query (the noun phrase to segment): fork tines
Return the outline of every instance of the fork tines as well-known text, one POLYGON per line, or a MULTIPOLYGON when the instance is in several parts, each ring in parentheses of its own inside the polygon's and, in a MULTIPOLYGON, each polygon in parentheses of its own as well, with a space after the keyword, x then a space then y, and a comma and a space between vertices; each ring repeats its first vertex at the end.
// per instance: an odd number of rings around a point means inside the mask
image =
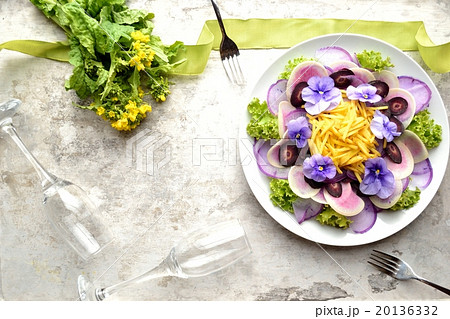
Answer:
POLYGON ((398 265, 396 261, 396 257, 387 254, 377 250, 373 250, 373 251, 370 256, 370 260, 368 260, 368 263, 375 267, 379 270, 393 277, 398 270, 398 265))
POLYGON ((236 54, 231 56, 225 57, 222 58, 222 63, 225 70, 226 74, 230 81, 236 84, 243 84, 245 83, 245 79, 241 68, 239 62, 239 52, 236 54))

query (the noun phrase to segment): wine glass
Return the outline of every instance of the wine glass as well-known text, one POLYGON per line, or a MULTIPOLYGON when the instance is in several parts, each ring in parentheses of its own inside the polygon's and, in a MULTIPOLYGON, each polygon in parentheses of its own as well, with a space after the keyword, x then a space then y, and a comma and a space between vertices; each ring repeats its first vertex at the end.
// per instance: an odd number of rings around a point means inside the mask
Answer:
POLYGON ((102 222, 100 217, 100 213, 97 208, 84 191, 76 185, 68 181, 61 179, 46 171, 31 153, 22 141, 12 123, 12 117, 21 103, 19 99, 10 99, 0 105, 0 128, 10 136, 20 149, 35 169, 40 179, 44 197, 43 204, 48 217, 50 221, 64 240, 85 260, 89 259, 93 255, 97 253, 109 243, 113 240, 110 232, 102 222))
POLYGON ((171 276, 184 278, 205 276, 222 269, 234 263, 251 252, 251 248, 244 230, 239 220, 236 219, 219 223, 212 226, 201 228, 189 234, 176 245, 173 247, 167 257, 156 267, 136 277, 105 288, 97 288, 82 275, 78 276, 78 290, 80 301, 101 301, 120 290, 130 286, 160 277, 171 276))

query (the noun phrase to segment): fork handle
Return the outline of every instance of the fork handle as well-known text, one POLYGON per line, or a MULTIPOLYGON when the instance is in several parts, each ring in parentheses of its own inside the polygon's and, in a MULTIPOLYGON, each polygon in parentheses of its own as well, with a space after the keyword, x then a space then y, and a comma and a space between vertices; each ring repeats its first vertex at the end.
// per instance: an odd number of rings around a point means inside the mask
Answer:
POLYGON ((415 279, 430 286, 435 288, 440 291, 446 293, 448 295, 450 295, 450 289, 444 287, 434 283, 426 279, 420 277, 416 277, 413 279, 415 279))
POLYGON ((211 0, 211 2, 215 12, 219 25, 221 31, 224 36, 226 36, 225 28, 223 23, 219 9, 217 5, 214 0, 211 0))

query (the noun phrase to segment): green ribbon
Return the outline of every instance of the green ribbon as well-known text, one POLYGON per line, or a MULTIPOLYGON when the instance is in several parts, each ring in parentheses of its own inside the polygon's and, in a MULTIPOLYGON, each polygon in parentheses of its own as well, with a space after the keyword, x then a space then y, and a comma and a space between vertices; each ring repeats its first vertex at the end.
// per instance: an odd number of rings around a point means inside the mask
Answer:
MULTIPOLYGON (((298 43, 317 36, 333 33, 349 33, 365 35, 383 40, 404 51, 418 51, 426 65, 433 71, 439 73, 450 72, 450 42, 436 46, 431 40, 426 32, 423 21, 396 22, 336 19, 250 19, 246 20, 232 19, 225 19, 224 22, 227 33, 236 43, 240 49, 289 48, 298 43)), ((174 73, 184 75, 201 74, 206 66, 211 50, 218 50, 222 36, 216 20, 206 20, 196 45, 186 45, 186 50, 179 55, 177 59, 188 59, 184 63, 177 67, 174 73)), ((7 49, 17 51, 31 55, 61 61, 68 61, 69 48, 66 42, 56 42, 52 43, 32 40, 15 40, 0 44, 0 49, 7 49)))

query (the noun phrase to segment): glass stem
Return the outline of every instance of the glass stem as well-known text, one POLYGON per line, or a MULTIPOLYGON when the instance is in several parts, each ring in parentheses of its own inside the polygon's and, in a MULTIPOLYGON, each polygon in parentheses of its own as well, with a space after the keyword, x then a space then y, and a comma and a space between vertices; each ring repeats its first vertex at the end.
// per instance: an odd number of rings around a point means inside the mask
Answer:
POLYGON ((141 283, 152 279, 159 278, 167 276, 174 275, 169 264, 167 258, 156 267, 151 270, 131 279, 122 282, 105 288, 101 288, 96 290, 95 295, 98 301, 101 301, 118 291, 133 285, 141 283))
POLYGON ((45 188, 55 183, 57 179, 54 175, 46 171, 27 148, 17 133, 15 127, 11 124, 6 124, 1 127, 12 139, 23 153, 34 168, 39 176, 41 183, 41 187, 45 188))

